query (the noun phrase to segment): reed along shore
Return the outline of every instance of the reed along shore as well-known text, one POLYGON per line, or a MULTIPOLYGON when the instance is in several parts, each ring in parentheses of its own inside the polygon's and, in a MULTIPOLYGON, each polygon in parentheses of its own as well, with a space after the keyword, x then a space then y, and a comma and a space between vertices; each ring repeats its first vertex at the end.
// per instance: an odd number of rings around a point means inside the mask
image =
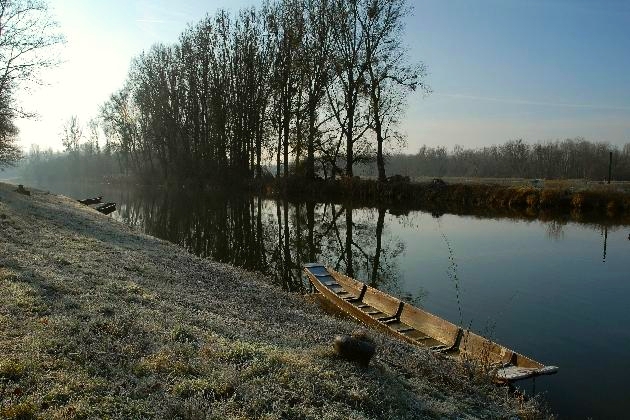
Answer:
POLYGON ((311 298, 281 291, 261 275, 196 257, 175 245, 138 232, 67 197, 28 188, 30 195, 16 193, 16 185, 0 184, 0 418, 70 419, 75 418, 173 418, 270 419, 283 418, 370 419, 465 418, 547 418, 537 401, 516 398, 505 388, 496 386, 464 366, 434 356, 424 350, 369 331, 379 348, 368 369, 337 358, 331 345, 335 334, 348 334, 359 325, 327 315, 311 298))

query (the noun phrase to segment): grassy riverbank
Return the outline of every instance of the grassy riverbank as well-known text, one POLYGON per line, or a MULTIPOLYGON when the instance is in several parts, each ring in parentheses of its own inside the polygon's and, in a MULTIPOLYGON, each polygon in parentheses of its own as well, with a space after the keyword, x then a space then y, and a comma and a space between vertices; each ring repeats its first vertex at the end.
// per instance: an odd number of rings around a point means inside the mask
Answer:
POLYGON ((337 359, 330 343, 335 334, 348 333, 357 327, 355 323, 330 317, 308 299, 280 291, 255 274, 199 258, 170 243, 138 233, 66 197, 35 191, 29 196, 14 192, 15 187, 0 183, 0 418, 325 418, 469 418, 544 417, 534 402, 515 399, 503 388, 496 388, 482 378, 469 377, 463 367, 434 357, 422 350, 372 332, 380 350, 368 370, 337 359))

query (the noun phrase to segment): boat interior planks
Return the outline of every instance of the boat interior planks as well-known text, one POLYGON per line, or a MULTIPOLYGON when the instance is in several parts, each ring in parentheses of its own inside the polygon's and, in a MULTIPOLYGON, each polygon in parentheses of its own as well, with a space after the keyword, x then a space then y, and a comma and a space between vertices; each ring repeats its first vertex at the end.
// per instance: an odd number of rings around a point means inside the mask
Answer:
POLYGON ((534 360, 513 351, 473 332, 463 328, 354 279, 317 263, 305 264, 305 272, 316 290, 339 308, 365 324, 375 327, 408 342, 428 348, 437 353, 461 360, 472 360, 493 371, 496 382, 507 383, 531 377, 556 373, 559 369, 554 366, 546 366, 534 360))

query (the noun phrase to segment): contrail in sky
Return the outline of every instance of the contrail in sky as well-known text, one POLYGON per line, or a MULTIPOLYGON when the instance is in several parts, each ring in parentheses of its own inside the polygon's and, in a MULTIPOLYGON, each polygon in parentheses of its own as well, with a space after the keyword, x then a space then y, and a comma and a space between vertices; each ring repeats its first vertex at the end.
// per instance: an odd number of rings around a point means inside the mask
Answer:
POLYGON ((630 107, 605 105, 589 104, 581 104, 561 103, 551 102, 535 101, 515 99, 505 98, 486 97, 482 96, 447 93, 435 93, 435 95, 445 97, 459 99, 467 99, 487 101, 510 104, 546 106, 553 107, 566 107, 573 108, 596 109, 626 111, 630 111, 630 107))
MULTIPOLYGON (((138 16, 135 20, 138 24, 172 24, 181 25, 183 31, 185 24, 193 19, 193 14, 185 6, 181 7, 177 10, 172 10, 152 1, 139 1, 136 5, 136 9, 138 16)), ((147 33, 152 34, 154 30, 144 27, 140 29, 147 33)))

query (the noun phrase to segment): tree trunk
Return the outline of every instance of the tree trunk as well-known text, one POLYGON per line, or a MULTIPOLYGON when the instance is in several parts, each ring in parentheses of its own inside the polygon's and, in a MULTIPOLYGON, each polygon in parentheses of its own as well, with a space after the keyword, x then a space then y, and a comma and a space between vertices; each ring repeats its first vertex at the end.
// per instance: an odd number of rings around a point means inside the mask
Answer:
POLYGON ((276 165, 277 163, 276 172, 276 178, 280 178, 281 168, 281 158, 282 136, 282 127, 279 122, 278 127, 278 142, 277 146, 276 165))
POLYGON ((378 175, 378 179, 380 182, 384 182, 387 180, 385 170, 385 165, 383 153, 383 137, 382 137, 380 124, 379 124, 376 131, 377 137, 377 159, 378 175))
POLYGON ((309 132, 307 142, 307 149, 306 172, 306 177, 310 180, 314 180, 315 176, 314 161, 314 144, 316 131, 315 124, 315 108, 309 106, 309 132))
POLYGON ((348 82, 349 89, 346 95, 347 111, 346 115, 347 117, 347 122, 345 136, 346 134, 346 165, 345 172, 347 177, 353 177, 353 163, 354 159, 353 152, 354 115, 356 107, 356 98, 354 94, 356 87, 353 77, 351 73, 348 82))
POLYGON ((353 153, 353 124, 352 119, 350 116, 348 123, 346 135, 346 164, 345 173, 347 177, 353 177, 353 162, 354 158, 353 153))
POLYGON ((288 161, 289 149, 289 143, 290 121, 290 113, 289 109, 290 105, 290 97, 287 91, 284 104, 283 117, 283 141, 284 173, 284 177, 287 178, 289 174, 289 165, 288 161))

